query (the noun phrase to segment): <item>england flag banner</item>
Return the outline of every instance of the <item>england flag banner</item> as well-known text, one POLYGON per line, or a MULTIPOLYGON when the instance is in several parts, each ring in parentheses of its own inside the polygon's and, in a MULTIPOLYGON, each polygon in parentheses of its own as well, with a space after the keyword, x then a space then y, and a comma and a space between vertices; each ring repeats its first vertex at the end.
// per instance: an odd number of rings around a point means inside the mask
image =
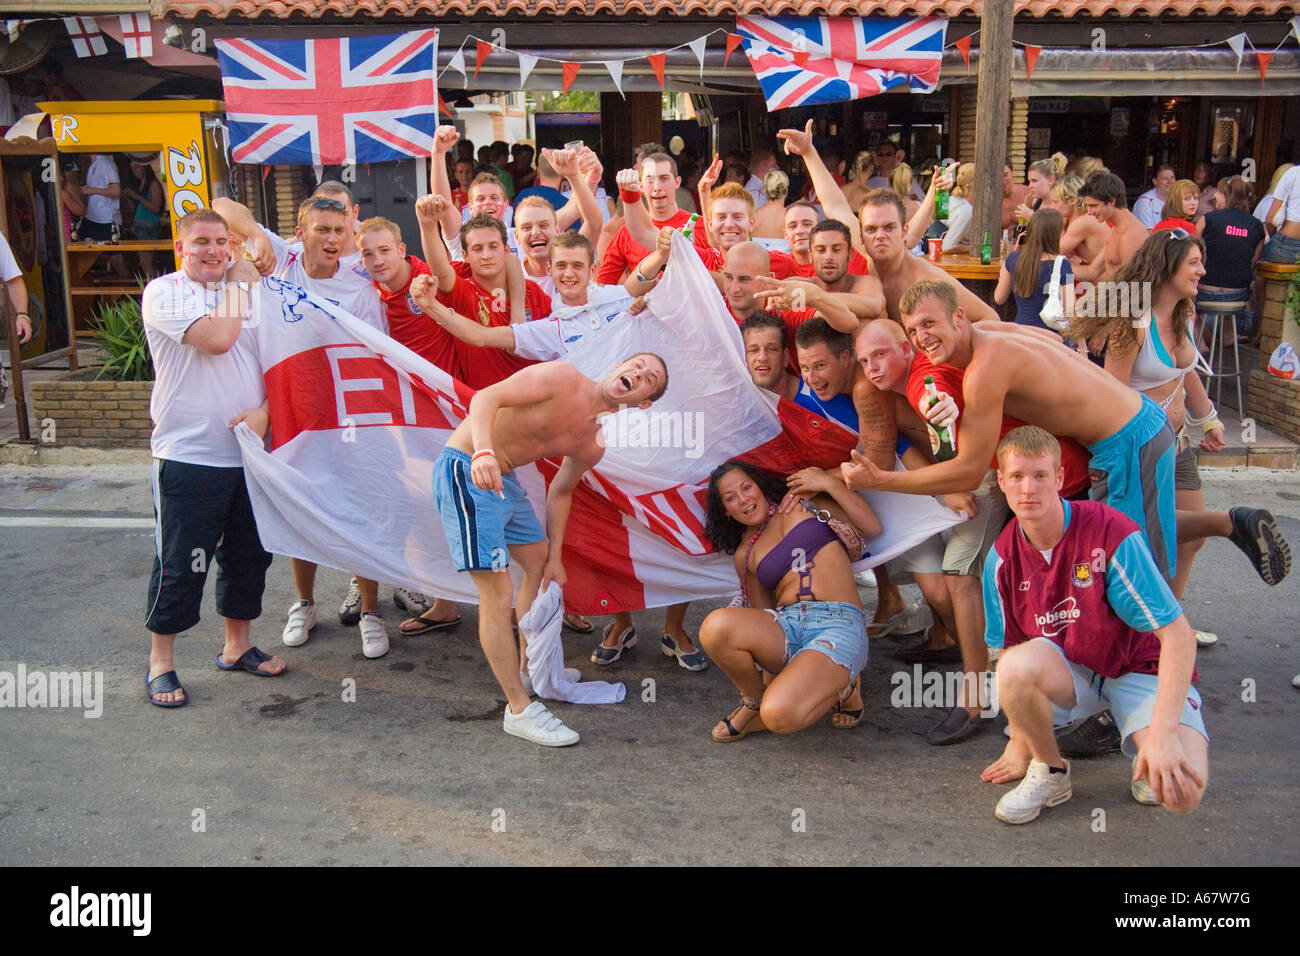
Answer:
POLYGON ((923 93, 934 91, 939 77, 947 19, 942 17, 900 18, 848 16, 794 17, 737 17, 737 31, 760 83, 769 110, 858 99, 897 89, 923 93))
MULTIPOLYGON (((832 469, 847 458, 857 436, 753 384, 746 368, 738 327, 688 239, 673 240, 668 269, 641 314, 620 316, 580 342, 567 359, 592 379, 602 379, 621 360, 646 350, 664 357, 669 371, 669 390, 648 410, 625 408, 601 420, 606 452, 575 492, 564 544, 565 606, 578 613, 605 614, 739 593, 731 556, 714 553, 703 532, 708 475, 719 463, 736 456, 785 474, 811 464, 832 469)), ((271 426, 267 445, 242 423, 236 429, 262 544, 274 552, 468 603, 478 600, 471 577, 454 571, 432 490, 434 465, 449 434, 466 415, 473 391, 395 341, 305 290, 271 276, 259 282, 251 325, 265 371, 271 426)), ((876 566, 961 519, 935 498, 880 492, 865 492, 885 527, 856 569, 876 566)), ((544 527, 544 489, 561 463, 547 459, 515 470, 544 527)))
POLYGON ((437 29, 401 33, 314 39, 218 39, 217 46, 234 162, 255 164, 337 164, 390 161, 412 156, 430 156, 437 122, 437 29))

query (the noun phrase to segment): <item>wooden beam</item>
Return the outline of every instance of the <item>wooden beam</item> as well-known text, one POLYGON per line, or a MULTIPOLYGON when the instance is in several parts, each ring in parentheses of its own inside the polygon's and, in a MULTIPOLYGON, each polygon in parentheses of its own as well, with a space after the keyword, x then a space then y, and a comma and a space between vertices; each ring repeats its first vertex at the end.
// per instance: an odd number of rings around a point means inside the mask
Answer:
POLYGON ((662 142, 662 99, 660 91, 650 92, 628 92, 625 97, 615 93, 602 93, 600 98, 601 110, 602 155, 614 163, 614 171, 630 166, 635 148, 645 142, 662 142))
POLYGON ((973 211, 969 234, 971 253, 977 256, 986 230, 996 250, 1001 233, 1002 188, 1011 91, 1013 0, 985 0, 979 37, 978 86, 976 109, 976 168, 972 199, 973 211))

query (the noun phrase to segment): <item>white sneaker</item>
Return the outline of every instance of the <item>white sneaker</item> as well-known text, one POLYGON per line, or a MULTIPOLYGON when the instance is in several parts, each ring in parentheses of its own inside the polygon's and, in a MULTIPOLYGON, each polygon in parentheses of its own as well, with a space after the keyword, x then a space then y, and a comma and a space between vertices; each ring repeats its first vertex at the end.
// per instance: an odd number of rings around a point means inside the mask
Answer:
POLYGON ((853 577, 858 586, 866 588, 877 588, 877 581, 873 570, 869 569, 854 573, 853 577))
POLYGON ((579 735, 567 727, 556 717, 550 713, 540 701, 533 701, 520 715, 512 714, 508 705, 504 712, 503 728, 506 733, 544 746, 559 747, 574 745, 579 742, 579 735))
POLYGON ((1064 760, 1066 773, 1051 773, 1046 763, 1031 759, 1026 775, 1017 787, 1003 795, 996 807, 995 814, 998 819, 1009 824, 1024 824, 1036 819, 1043 808, 1056 806, 1069 800, 1071 796, 1071 770, 1069 760, 1064 760))
POLYGON ((361 616, 361 597, 357 578, 353 576, 350 580, 349 589, 339 609, 339 615, 340 623, 344 626, 352 626, 359 623, 361 616))
POLYGON ((1159 801, 1155 798, 1153 790, 1149 783, 1148 778, 1144 776, 1131 782, 1131 793, 1136 802, 1143 805, 1150 806, 1160 806, 1159 801))
POLYGON ((418 616, 426 612, 433 603, 421 592, 401 587, 394 587, 393 601, 396 606, 405 613, 412 616, 418 616))
POLYGON ((361 634, 363 653, 367 658, 379 658, 388 653, 390 648, 389 640, 384 622, 378 613, 373 611, 366 611, 361 614, 359 626, 361 634))
POLYGON ((292 647, 300 646, 306 643, 312 630, 317 626, 316 611, 314 604, 301 600, 292 605, 288 615, 288 619, 282 634, 282 641, 284 645, 292 647))
MULTIPOLYGON (((525 691, 530 697, 535 693, 534 686, 530 676, 527 672, 521 670, 520 677, 525 691)), ((571 682, 579 682, 582 676, 580 671, 575 668, 565 667, 563 670, 563 678, 571 682)))

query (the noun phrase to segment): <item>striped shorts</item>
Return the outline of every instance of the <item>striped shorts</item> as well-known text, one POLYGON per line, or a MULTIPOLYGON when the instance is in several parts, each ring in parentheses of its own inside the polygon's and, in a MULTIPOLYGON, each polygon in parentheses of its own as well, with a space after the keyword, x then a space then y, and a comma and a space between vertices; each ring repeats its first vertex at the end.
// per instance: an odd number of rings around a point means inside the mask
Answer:
POLYGON ((547 538, 530 503, 514 474, 503 475, 504 499, 495 492, 481 489, 474 485, 471 475, 471 457, 458 449, 444 448, 434 467, 434 493, 453 563, 458 571, 503 570, 509 566, 508 546, 543 542, 547 538))

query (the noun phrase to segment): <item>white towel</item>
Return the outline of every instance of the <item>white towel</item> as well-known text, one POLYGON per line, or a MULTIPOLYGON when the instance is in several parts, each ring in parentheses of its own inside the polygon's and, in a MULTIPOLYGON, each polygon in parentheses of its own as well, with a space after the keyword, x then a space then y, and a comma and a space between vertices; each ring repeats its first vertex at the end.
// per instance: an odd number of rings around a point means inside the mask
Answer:
POLYGON ((552 581, 544 592, 539 594, 528 611, 519 621, 519 628, 525 639, 528 659, 528 671, 538 697, 582 704, 618 703, 626 697, 625 684, 599 681, 570 682, 563 677, 564 666, 561 639, 563 612, 562 592, 558 584, 552 581))

